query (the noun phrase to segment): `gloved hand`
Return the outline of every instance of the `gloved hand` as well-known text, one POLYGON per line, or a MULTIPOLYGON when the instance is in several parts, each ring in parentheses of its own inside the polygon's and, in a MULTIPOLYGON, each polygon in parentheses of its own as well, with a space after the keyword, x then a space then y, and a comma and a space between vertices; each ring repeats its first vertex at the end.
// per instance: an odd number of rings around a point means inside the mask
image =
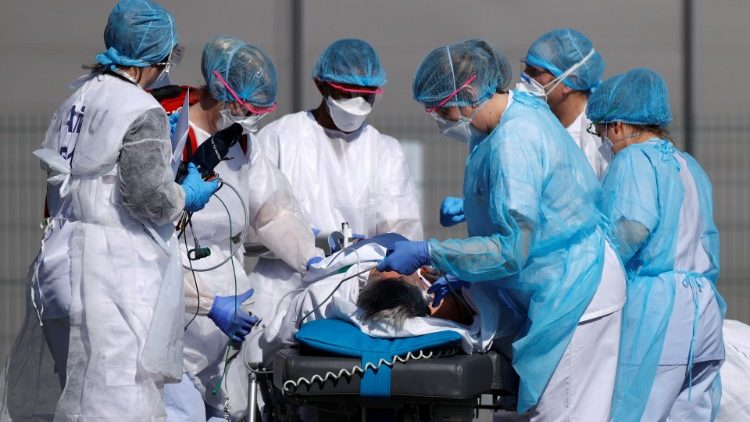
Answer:
POLYGON ((445 274, 433 283, 431 287, 426 291, 430 294, 434 294, 434 298, 431 306, 436 307, 441 303, 443 299, 453 291, 458 292, 465 288, 469 288, 471 284, 449 274, 445 274))
POLYGON ((181 184, 185 193, 185 210, 191 212, 195 212, 203 209, 213 193, 219 188, 219 180, 204 181, 194 163, 189 163, 186 177, 181 184))
POLYGON ((465 221, 464 206, 464 198, 449 197, 445 197, 441 204, 440 213, 440 224, 444 227, 450 227, 465 221))
POLYGON ((393 250, 389 250, 387 256, 377 266, 377 271, 394 271, 404 275, 409 275, 413 273, 422 266, 431 264, 431 260, 429 248, 429 243, 426 241, 396 241, 393 250))
POLYGON ((259 320, 255 315, 251 315, 242 309, 241 305, 253 295, 254 289, 250 289, 243 294, 236 296, 216 296, 208 316, 230 339, 236 342, 241 343, 252 328, 259 320))
POLYGON ((312 266, 313 265, 323 260, 323 257, 317 256, 311 258, 307 261, 306 266, 307 271, 311 271, 310 270, 312 266))

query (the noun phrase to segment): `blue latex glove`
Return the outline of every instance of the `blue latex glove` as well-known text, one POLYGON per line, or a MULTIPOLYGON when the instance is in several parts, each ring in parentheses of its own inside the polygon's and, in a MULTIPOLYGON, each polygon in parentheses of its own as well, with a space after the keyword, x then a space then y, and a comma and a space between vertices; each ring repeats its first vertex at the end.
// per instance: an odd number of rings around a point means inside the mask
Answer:
POLYGON ((243 294, 236 296, 216 296, 211 309, 207 316, 234 342, 241 343, 254 326, 259 320, 255 315, 251 315, 242 309, 241 305, 253 295, 254 289, 250 289, 243 294))
POLYGON ((431 259, 429 249, 429 243, 426 241, 396 241, 393 250, 389 250, 385 259, 380 262, 377 266, 377 271, 395 271, 403 275, 408 275, 412 274, 422 266, 431 264, 431 259))
POLYGON ((191 212, 195 212, 203 209, 208 202, 213 193, 217 191, 219 187, 219 180, 204 181, 194 163, 189 163, 187 175, 182 182, 182 186, 185 192, 185 210, 191 212))
POLYGON ((432 307, 437 307, 442 301, 446 297, 453 291, 458 292, 465 288, 470 288, 470 283, 463 281, 452 275, 446 274, 434 282, 427 292, 434 295, 434 298, 432 303, 432 307))
POLYGON ((445 197, 441 204, 440 213, 440 224, 444 227, 450 227, 465 221, 464 206, 464 199, 455 197, 445 197))
POLYGON ((323 260, 323 257, 317 256, 311 258, 307 261, 306 266, 307 271, 311 271, 310 270, 312 266, 313 265, 323 260))

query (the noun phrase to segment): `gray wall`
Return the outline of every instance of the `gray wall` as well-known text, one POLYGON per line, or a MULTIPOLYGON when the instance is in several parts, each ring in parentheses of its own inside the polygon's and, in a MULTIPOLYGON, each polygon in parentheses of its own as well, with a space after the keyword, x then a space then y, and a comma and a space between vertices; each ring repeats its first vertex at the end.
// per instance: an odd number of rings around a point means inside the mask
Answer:
MULTIPOLYGON (((650 66, 663 74, 670 88, 678 143, 682 121, 680 0, 580 0, 558 1, 523 0, 375 0, 306 0, 304 22, 305 80, 319 53, 333 40, 343 37, 358 37, 368 40, 379 50, 390 80, 371 120, 385 132, 403 139, 417 139, 423 146, 424 212, 427 234, 439 237, 462 236, 462 228, 446 230, 437 226, 437 205, 445 194, 460 194, 464 148, 438 137, 431 120, 411 98, 411 78, 422 57, 437 45, 477 36, 494 42, 509 55, 516 75, 526 48, 540 33, 569 25, 589 34, 607 62, 607 76, 638 66, 650 66)), ((63 1, 44 0, 6 1, 0 7, 0 82, 0 141, 2 181, 0 225, 3 241, 0 247, 0 302, 3 306, 0 327, 0 355, 4 355, 20 322, 24 304, 26 270, 38 248, 44 184, 42 174, 30 153, 39 145, 51 112, 67 94, 66 84, 82 72, 79 65, 92 62, 95 54, 103 49, 102 32, 113 1, 89 0, 63 1)), ((730 316, 750 322, 747 253, 750 227, 747 165, 750 155, 747 138, 750 133, 750 113, 746 110, 748 86, 743 77, 750 65, 750 28, 745 21, 750 14, 750 2, 743 0, 713 0, 709 2, 696 1, 695 36, 696 46, 697 156, 709 172, 715 184, 716 214, 723 241, 721 289, 730 303, 730 316)), ((280 74, 278 116, 291 111, 291 0, 239 1, 170 1, 162 3, 175 14, 181 42, 188 47, 184 63, 173 71, 173 81, 198 85, 201 80, 199 67, 202 45, 210 36, 220 33, 237 36, 266 49, 274 59, 280 74)), ((305 82, 303 104, 311 108, 321 100, 312 83, 305 82)))

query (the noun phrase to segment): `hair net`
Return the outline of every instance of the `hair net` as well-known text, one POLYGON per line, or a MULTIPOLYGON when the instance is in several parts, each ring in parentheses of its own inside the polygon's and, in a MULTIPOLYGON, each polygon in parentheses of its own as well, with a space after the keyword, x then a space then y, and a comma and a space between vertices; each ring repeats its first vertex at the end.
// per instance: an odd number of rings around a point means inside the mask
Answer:
POLYGON ((637 68, 605 80, 592 94, 589 99, 586 112, 589 119, 596 123, 603 123, 620 122, 632 124, 653 125, 664 127, 668 125, 672 119, 669 102, 669 94, 666 84, 659 74, 652 70, 644 68, 637 68))
POLYGON ((237 39, 225 36, 217 36, 208 42, 204 48, 202 55, 202 72, 210 94, 217 100, 228 102, 237 101, 215 75, 214 70, 219 73, 239 97, 253 105, 261 107, 271 106, 275 103, 277 87, 277 77, 275 68, 269 56, 265 54, 262 50, 237 39))
POLYGON ((149 0, 121 0, 113 9, 109 16, 104 36, 106 51, 96 55, 97 62, 113 69, 117 66, 127 66, 146 67, 160 62, 166 59, 177 43, 177 35, 173 17, 168 11, 159 5, 149 0))
POLYGON ((488 42, 477 39, 472 39, 460 43, 437 48, 427 55, 417 70, 413 84, 413 97, 426 107, 443 106, 473 106, 488 100, 495 92, 506 89, 511 77, 510 66, 504 54, 488 42), (442 102, 455 93, 457 94, 443 104, 442 102), (464 88, 460 87, 467 84, 464 88))
POLYGON ((333 43, 322 53, 313 69, 312 77, 319 80, 363 86, 376 87, 383 86, 387 81, 386 73, 382 66, 378 55, 371 45, 360 39, 341 39, 333 43))
POLYGON ((496 64, 498 67, 496 92, 506 92, 511 82, 512 76, 512 71, 510 63, 507 59, 503 52, 496 48, 493 48, 492 51, 496 64))
POLYGON ((601 56, 595 49, 591 41, 583 34, 573 29, 558 29, 545 34, 536 40, 528 50, 525 63, 545 69, 557 78, 567 70, 581 61, 594 51, 592 56, 588 58, 585 62, 562 81, 566 85, 573 89, 581 91, 591 90, 599 85, 605 67, 605 63, 601 56))

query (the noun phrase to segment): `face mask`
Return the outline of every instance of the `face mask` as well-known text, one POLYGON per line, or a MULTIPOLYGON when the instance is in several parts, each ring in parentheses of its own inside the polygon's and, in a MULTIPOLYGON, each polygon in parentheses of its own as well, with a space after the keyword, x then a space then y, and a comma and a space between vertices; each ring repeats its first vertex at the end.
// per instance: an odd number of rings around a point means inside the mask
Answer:
POLYGON ((612 148, 613 144, 607 137, 602 139, 602 143, 598 148, 601 156, 608 164, 614 157, 614 153, 612 148))
POLYGON ((576 71, 594 55, 595 51, 593 48, 587 55, 560 75, 545 85, 542 85, 537 81, 524 72, 522 72, 519 81, 516 86, 516 90, 522 92, 527 92, 538 97, 546 99, 549 94, 566 78, 576 71))
POLYGON ((475 141, 486 136, 486 134, 475 128, 471 123, 479 110, 478 107, 470 117, 461 116, 458 121, 450 121, 443 118, 436 113, 432 113, 432 115, 436 120, 439 130, 441 134, 462 143, 468 144, 475 143, 475 141))
POLYGON ((240 124, 243 128, 243 134, 248 134, 257 132, 257 123, 267 114, 253 114, 247 117, 241 116, 236 116, 228 110, 225 109, 220 111, 220 117, 216 124, 217 129, 221 130, 228 127, 234 123, 240 124))
POLYGON ((326 101, 331 118, 338 129, 344 132, 353 132, 361 128, 372 109, 372 105, 361 97, 356 97, 347 99, 335 100, 327 96, 326 101))
MULTIPOLYGON (((605 129, 601 137, 603 143, 602 146, 606 152, 606 154, 602 153, 605 157, 614 157, 615 153, 614 150, 614 146, 623 142, 630 138, 634 138, 640 135, 640 131, 626 136, 615 142, 610 140, 607 135, 607 126, 605 123, 605 129)), ((608 161, 612 159, 609 158, 608 161)))
POLYGON ((544 86, 540 84, 537 80, 533 78, 524 72, 522 72, 519 81, 516 86, 516 91, 521 92, 526 92, 537 97, 544 98, 546 99, 547 94, 544 86))
POLYGON ((169 74, 169 66, 166 66, 165 68, 159 75, 148 87, 148 89, 155 89, 170 85, 172 84, 169 74))

